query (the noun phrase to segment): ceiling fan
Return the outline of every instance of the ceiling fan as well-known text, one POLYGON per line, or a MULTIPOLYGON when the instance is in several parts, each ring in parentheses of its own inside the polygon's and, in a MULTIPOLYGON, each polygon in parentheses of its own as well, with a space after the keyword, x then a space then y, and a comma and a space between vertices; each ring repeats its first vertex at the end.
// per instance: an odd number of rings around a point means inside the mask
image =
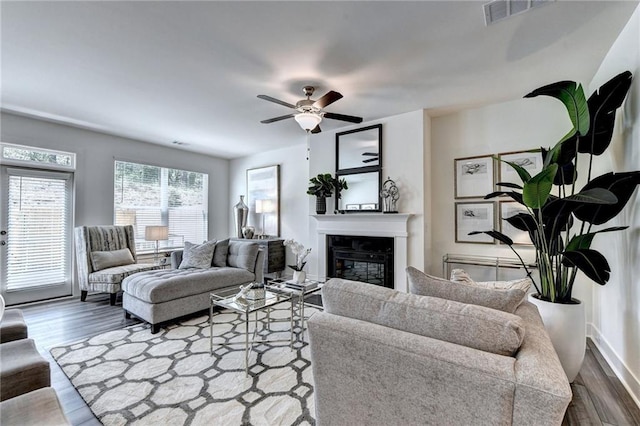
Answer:
POLYGON ((364 119, 359 117, 328 112, 324 112, 324 108, 342 98, 343 95, 334 91, 330 91, 320 98, 314 101, 311 97, 316 89, 312 86, 304 86, 303 89, 304 94, 307 98, 299 101, 294 105, 267 95, 257 95, 258 98, 282 105, 297 111, 297 113, 293 113, 260 121, 262 123, 267 124, 290 118, 294 118, 303 130, 312 133, 317 133, 321 132, 319 125, 323 118, 345 121, 353 123, 361 123, 364 119))

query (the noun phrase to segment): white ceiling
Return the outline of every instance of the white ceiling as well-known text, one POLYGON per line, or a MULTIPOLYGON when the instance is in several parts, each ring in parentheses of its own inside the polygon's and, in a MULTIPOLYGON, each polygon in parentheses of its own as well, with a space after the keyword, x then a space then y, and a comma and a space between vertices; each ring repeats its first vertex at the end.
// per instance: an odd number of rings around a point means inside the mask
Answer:
MULTIPOLYGON (((482 1, 372 2, 168 2, 6 2, 1 3, 1 101, 2 109, 169 146, 174 139, 187 143, 182 149, 231 158, 305 142, 305 134, 293 119, 262 125, 258 121, 292 112, 285 107, 256 98, 261 93, 293 103, 302 98, 302 86, 309 84, 317 87, 315 99, 331 89, 342 93, 345 97, 328 107, 327 111, 364 117, 364 122, 423 108, 441 111, 517 98, 541 85, 564 79, 588 82, 638 3, 627 1, 557 1, 488 27, 484 26, 482 1)), ((325 119, 321 125, 324 131, 337 129, 349 124, 325 119)))

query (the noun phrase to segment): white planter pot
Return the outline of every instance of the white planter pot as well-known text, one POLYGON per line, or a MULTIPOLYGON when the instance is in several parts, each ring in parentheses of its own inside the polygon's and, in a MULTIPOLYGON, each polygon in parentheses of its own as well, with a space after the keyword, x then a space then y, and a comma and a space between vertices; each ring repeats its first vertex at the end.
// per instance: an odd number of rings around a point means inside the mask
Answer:
POLYGON ((572 383, 580 370, 584 359, 586 347, 586 315, 584 303, 576 299, 580 303, 574 304, 564 304, 547 302, 534 297, 534 294, 529 294, 528 298, 530 302, 537 306, 553 345, 556 351, 569 382, 572 383))
POLYGON ((306 279, 306 272, 304 271, 294 271, 293 274, 293 281, 294 281, 299 284, 304 283, 306 279))

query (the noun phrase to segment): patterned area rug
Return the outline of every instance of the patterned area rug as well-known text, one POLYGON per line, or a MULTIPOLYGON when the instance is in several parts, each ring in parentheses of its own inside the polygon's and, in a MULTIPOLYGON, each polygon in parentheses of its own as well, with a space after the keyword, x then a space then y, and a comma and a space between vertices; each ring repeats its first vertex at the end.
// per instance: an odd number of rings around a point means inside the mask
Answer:
MULTIPOLYGON (((244 345, 223 346, 214 345, 214 355, 209 354, 209 326, 207 315, 161 329, 155 336, 143 324, 105 333, 70 345, 51 349, 52 355, 100 421, 106 425, 138 424, 143 425, 314 425, 313 383, 307 343, 295 342, 293 352, 287 342, 261 342, 255 345, 249 359, 249 376, 244 375, 244 345)), ((244 342, 244 324, 240 314, 223 311, 214 315, 214 343, 244 342)), ((271 331, 263 334, 266 339, 289 339, 288 322, 271 323, 271 331)), ((271 319, 286 319, 289 314, 288 305, 283 304, 281 308, 271 312, 271 319)), ((258 330, 266 324, 264 316, 259 315, 258 330)), ((305 309, 305 314, 310 315, 317 310, 310 307, 305 309)), ((255 329, 252 321, 250 330, 255 329)))

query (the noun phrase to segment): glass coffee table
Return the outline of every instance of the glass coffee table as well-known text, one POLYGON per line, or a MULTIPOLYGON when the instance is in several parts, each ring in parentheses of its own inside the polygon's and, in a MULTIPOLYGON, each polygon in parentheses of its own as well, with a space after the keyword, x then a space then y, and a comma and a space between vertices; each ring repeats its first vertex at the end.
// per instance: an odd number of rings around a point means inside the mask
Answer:
POLYGON ((258 331, 258 313, 261 311, 266 311, 267 325, 266 331, 270 331, 270 311, 274 306, 284 302, 291 301, 292 296, 285 293, 276 293, 266 290, 264 298, 254 300, 245 298, 241 298, 234 296, 222 296, 218 294, 210 293, 210 300, 209 324, 210 328, 210 354, 213 354, 213 313, 215 305, 243 315, 245 328, 245 338, 244 342, 240 342, 218 343, 217 346, 244 344, 245 348, 245 372, 248 376, 249 360, 250 353, 253 348, 254 343, 277 342, 289 342, 290 349, 293 349, 293 326, 294 322, 293 309, 294 305, 292 301, 291 303, 289 339, 275 339, 271 340, 263 339, 255 339, 258 335, 265 331, 265 329, 258 331), (249 326, 251 314, 254 314, 254 325, 253 336, 249 339, 249 326))

